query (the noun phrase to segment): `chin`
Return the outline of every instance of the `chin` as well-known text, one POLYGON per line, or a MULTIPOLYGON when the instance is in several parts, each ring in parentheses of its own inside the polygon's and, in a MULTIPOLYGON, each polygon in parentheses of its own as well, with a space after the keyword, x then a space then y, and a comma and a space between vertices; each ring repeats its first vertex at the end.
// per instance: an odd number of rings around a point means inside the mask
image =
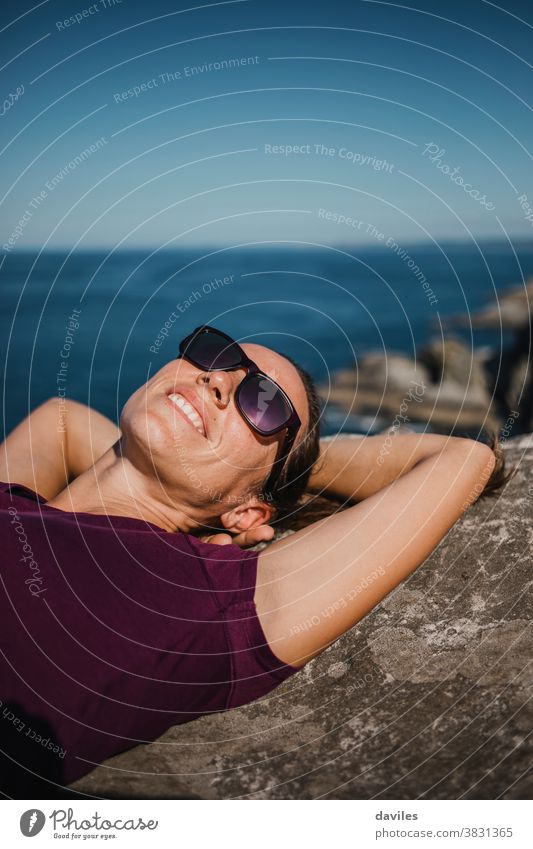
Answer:
POLYGON ((156 474, 160 470, 169 469, 175 456, 176 449, 173 444, 172 435, 169 431, 168 424, 155 412, 147 409, 132 397, 123 408, 120 418, 120 424, 126 455, 137 467, 151 474, 156 474))

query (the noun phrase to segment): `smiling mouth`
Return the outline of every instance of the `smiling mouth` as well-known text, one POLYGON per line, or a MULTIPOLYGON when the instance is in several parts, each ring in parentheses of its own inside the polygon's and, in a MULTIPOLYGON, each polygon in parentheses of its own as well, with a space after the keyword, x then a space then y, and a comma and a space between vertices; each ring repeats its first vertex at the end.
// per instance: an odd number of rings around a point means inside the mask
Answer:
POLYGON ((194 408, 183 396, 178 393, 172 393, 168 395, 169 401, 173 404, 203 437, 206 437, 206 432, 201 418, 194 408))

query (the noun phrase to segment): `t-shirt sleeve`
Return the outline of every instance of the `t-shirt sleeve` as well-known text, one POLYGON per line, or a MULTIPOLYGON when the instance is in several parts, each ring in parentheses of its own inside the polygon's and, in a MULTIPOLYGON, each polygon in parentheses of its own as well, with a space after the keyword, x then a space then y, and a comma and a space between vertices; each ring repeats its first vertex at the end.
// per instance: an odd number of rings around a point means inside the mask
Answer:
POLYGON ((220 610, 226 610, 230 605, 246 602, 253 602, 256 587, 258 551, 247 550, 233 544, 223 546, 205 542, 191 535, 185 534, 183 542, 189 549, 192 555, 197 557, 206 575, 210 587, 220 610))

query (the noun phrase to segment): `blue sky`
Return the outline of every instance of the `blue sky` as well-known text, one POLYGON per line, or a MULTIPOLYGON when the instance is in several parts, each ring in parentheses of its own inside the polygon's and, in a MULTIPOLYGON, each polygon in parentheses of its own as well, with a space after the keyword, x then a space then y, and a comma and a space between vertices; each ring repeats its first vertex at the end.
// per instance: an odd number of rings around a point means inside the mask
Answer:
POLYGON ((505 9, 487 1, 403 4, 384 2, 259 2, 255 0, 208 4, 112 0, 30 3, 2 3, 1 17, 3 114, 1 151, 2 252, 40 248, 90 248, 244 244, 279 240, 337 245, 377 245, 390 237, 402 243, 450 240, 532 239, 527 203, 533 208, 531 78, 532 4, 506 1, 505 9))

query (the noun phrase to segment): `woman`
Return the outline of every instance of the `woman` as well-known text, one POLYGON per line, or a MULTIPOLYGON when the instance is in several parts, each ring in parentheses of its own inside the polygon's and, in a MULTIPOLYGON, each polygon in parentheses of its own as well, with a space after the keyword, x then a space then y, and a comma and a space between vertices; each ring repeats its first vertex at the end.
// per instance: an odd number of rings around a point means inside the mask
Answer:
POLYGON ((38 778, 40 798, 66 795, 63 787, 113 754, 161 735, 170 725, 241 705, 269 692, 332 643, 423 562, 463 512, 501 472, 501 459, 486 445, 466 439, 434 435, 398 434, 385 445, 385 435, 318 442, 319 405, 309 376, 288 358, 255 343, 239 346, 219 330, 202 325, 181 342, 179 358, 168 363, 126 401, 118 428, 98 413, 69 400, 66 421, 56 398, 40 406, 5 439, 0 459, 0 519, 3 535, 0 666, 5 794, 28 799, 38 778), (288 528, 301 502, 323 492, 352 505, 257 551, 242 548, 272 538, 276 520, 288 528))

